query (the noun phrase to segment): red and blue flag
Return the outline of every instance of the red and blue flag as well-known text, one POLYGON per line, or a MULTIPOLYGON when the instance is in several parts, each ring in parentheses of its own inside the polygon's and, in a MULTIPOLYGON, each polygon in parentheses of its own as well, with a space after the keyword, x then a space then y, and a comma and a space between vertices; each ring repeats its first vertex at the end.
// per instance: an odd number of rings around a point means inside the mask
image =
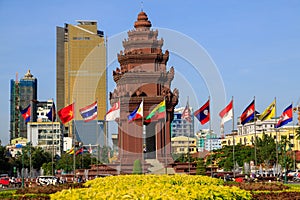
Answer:
POLYGON ((280 117, 278 122, 277 123, 275 127, 278 128, 284 125, 285 125, 293 120, 293 115, 292 104, 288 106, 283 112, 280 117))
POLYGON ((83 154, 84 150, 84 148, 82 147, 76 151, 75 155, 83 154))
POLYGON ((242 126, 243 125, 248 122, 252 120, 254 120, 255 114, 255 101, 254 99, 243 112, 240 118, 241 122, 242 126))
POLYGON ((31 111, 31 107, 29 104, 25 109, 21 110, 20 109, 21 114, 25 121, 25 123, 29 122, 30 120, 31 111))
POLYGON ((143 118, 143 100, 140 104, 140 105, 137 106, 133 112, 128 115, 128 121, 131 122, 138 119, 143 118))
POLYGON ((210 112, 209 103, 210 105, 209 99, 201 108, 196 111, 195 110, 194 116, 199 120, 202 125, 203 125, 209 121, 210 119, 210 112))
POLYGON ((97 118, 97 101, 93 103, 92 104, 80 109, 80 111, 79 109, 81 115, 85 122, 88 122, 97 118))

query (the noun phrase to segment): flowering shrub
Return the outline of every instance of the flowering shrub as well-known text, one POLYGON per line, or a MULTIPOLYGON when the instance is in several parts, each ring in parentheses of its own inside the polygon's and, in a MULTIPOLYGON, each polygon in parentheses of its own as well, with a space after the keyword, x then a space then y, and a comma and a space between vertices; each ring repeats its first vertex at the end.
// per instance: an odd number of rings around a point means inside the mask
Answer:
POLYGON ((224 182, 220 179, 211 178, 206 176, 176 175, 168 176, 170 175, 123 175, 121 176, 111 176, 102 178, 98 178, 87 182, 85 184, 88 188, 73 189, 65 190, 50 195, 51 199, 66 199, 70 200, 75 199, 141 199, 147 200, 152 199, 168 200, 175 199, 246 199, 251 199, 251 193, 233 186, 234 187, 223 186, 224 182))

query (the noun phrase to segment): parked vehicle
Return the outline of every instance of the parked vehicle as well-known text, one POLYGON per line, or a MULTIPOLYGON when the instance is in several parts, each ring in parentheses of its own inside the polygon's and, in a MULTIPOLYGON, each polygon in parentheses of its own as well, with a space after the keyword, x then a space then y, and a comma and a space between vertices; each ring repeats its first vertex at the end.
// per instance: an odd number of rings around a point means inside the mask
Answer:
POLYGON ((1 177, 0 180, 0 188, 9 187, 10 183, 9 177, 1 177))
POLYGON ((43 186, 48 185, 55 185, 60 183, 59 179, 57 177, 53 176, 40 176, 38 177, 37 177, 36 181, 37 185, 43 186))
POLYGON ((15 178, 13 177, 9 179, 10 183, 10 187, 17 188, 17 187, 21 187, 22 183, 22 182, 20 178, 15 178))

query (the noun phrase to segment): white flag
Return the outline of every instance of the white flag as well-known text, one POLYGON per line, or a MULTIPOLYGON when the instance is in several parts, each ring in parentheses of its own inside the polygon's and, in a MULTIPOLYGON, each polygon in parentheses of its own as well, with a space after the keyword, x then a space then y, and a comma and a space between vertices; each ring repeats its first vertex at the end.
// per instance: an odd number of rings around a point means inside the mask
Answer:
POLYGON ((113 107, 106 113, 105 117, 105 121, 113 121, 118 118, 120 117, 120 103, 119 101, 115 103, 114 103, 113 107))

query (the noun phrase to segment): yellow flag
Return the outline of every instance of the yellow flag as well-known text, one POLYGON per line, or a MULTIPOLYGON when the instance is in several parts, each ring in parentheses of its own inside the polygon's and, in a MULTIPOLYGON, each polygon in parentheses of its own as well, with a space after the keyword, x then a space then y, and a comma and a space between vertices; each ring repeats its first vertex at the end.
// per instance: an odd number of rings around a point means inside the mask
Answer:
POLYGON ((262 121, 272 119, 274 116, 275 118, 275 99, 263 112, 259 117, 260 120, 262 121))

